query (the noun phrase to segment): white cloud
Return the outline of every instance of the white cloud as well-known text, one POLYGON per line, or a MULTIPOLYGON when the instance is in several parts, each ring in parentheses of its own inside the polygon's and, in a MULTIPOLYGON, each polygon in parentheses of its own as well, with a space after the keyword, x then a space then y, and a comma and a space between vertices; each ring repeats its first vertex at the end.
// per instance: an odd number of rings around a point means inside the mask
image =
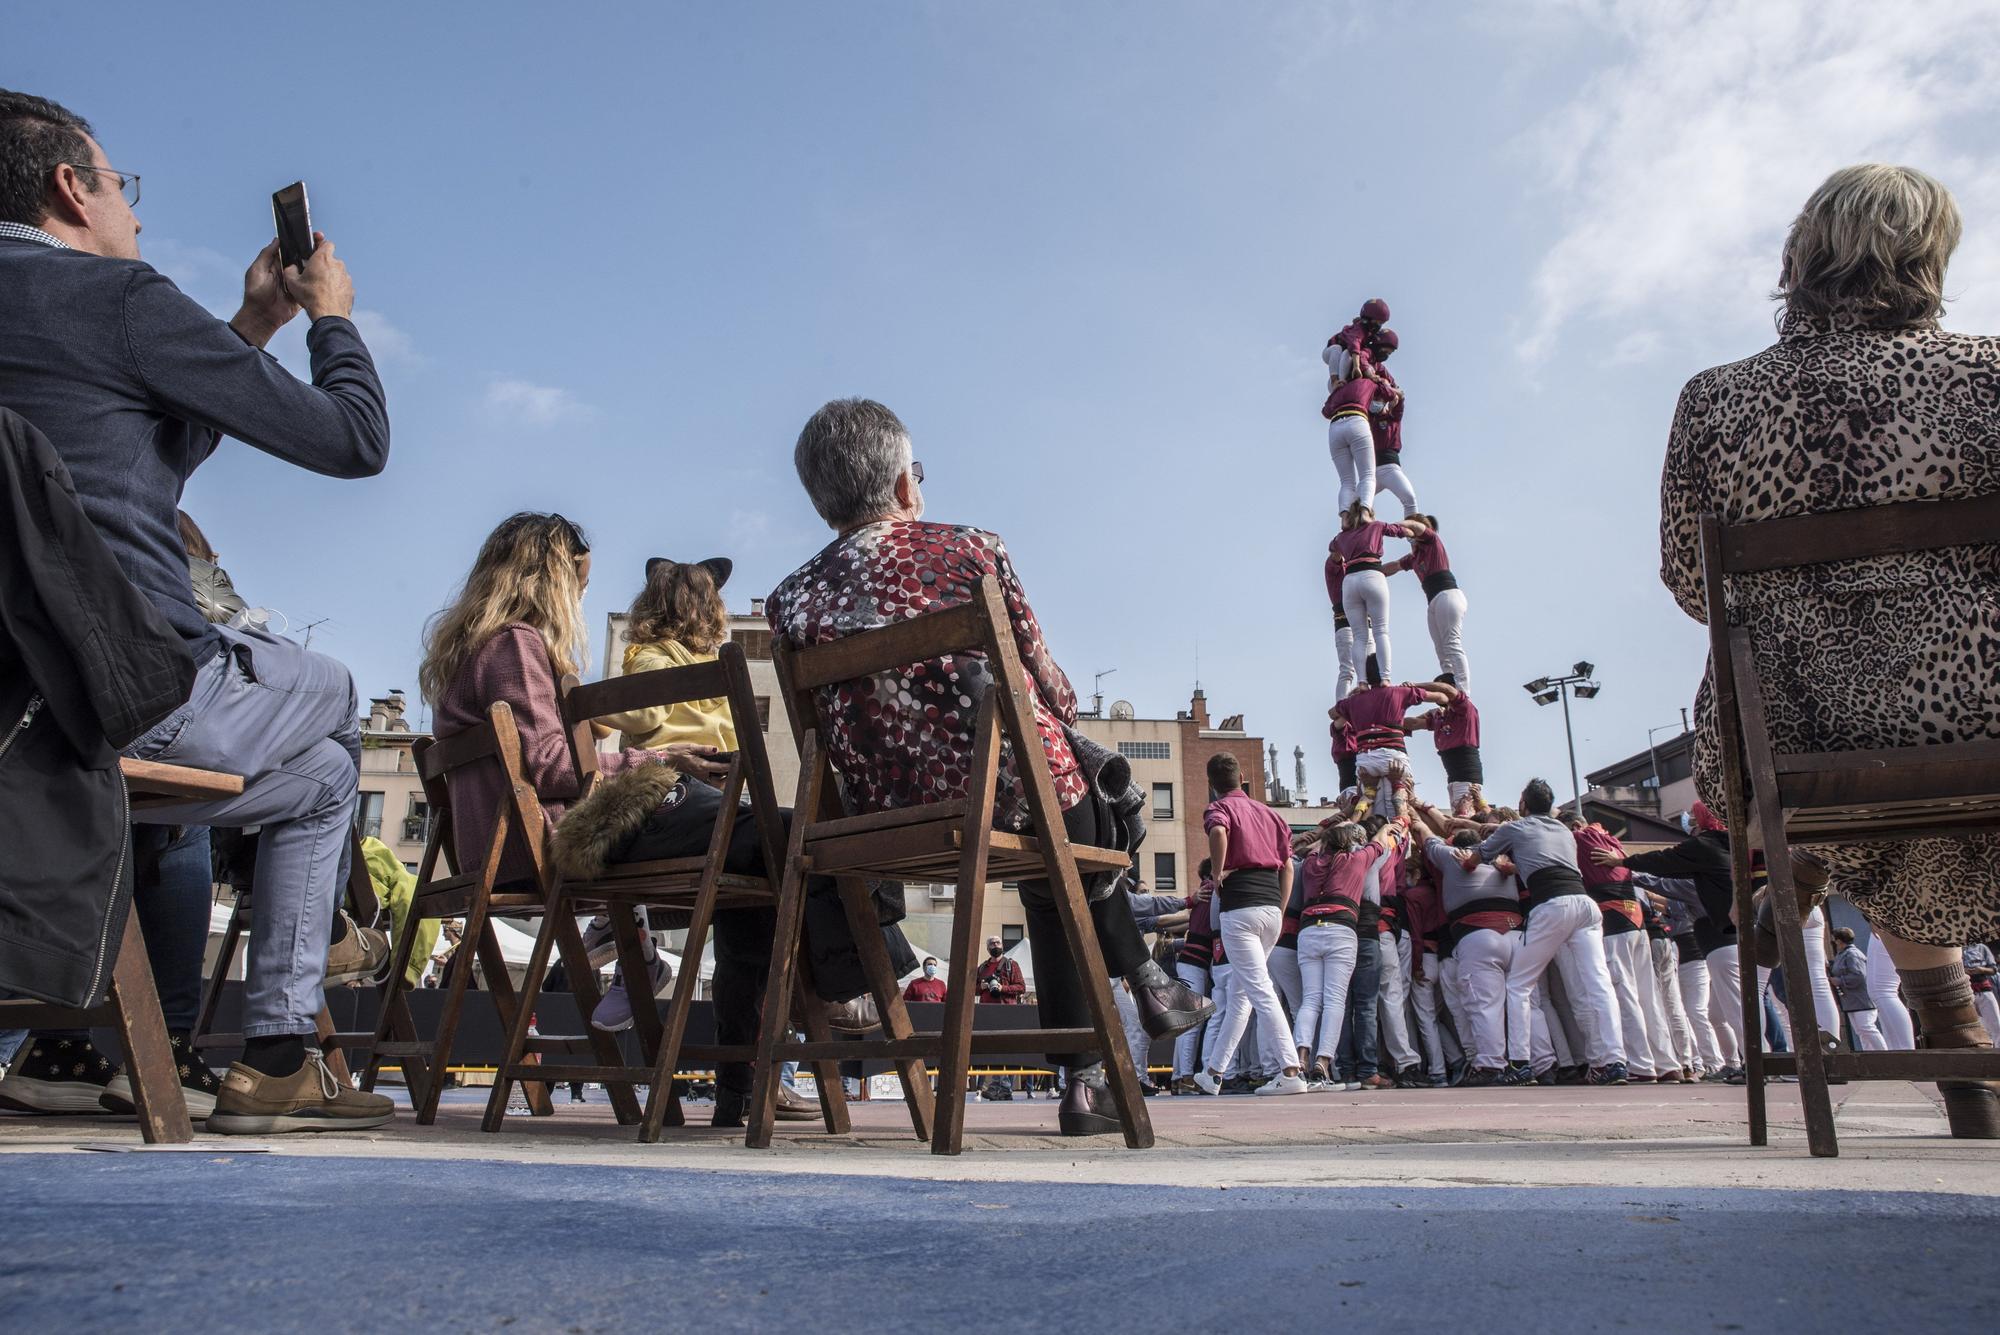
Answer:
POLYGON ((1581 324, 1612 361, 1648 359, 1682 337, 1767 321, 1784 231, 1812 189, 1838 166, 1870 159, 1903 162, 1935 174, 1956 192, 1969 226, 1948 287, 1964 298, 1949 322, 1960 329, 2000 323, 2000 240, 1991 221, 2000 207, 2000 162, 1989 132, 2000 109, 2000 3, 1978 0, 1914 7, 1857 0, 1758 0, 1754 3, 1571 0, 1553 8, 1593 26, 1621 51, 1521 143, 1538 195, 1558 229, 1538 265, 1520 346, 1531 361, 1547 357, 1561 334, 1581 324))
POLYGON ((378 366, 394 366, 413 368, 423 365, 424 359, 417 351, 410 335, 378 311, 358 308, 353 311, 352 319, 378 366))
POLYGON ((488 385, 484 400, 488 409, 499 416, 536 427, 545 427, 573 421, 586 420, 596 413, 592 407, 579 401, 567 389, 540 385, 517 378, 495 377, 488 385))

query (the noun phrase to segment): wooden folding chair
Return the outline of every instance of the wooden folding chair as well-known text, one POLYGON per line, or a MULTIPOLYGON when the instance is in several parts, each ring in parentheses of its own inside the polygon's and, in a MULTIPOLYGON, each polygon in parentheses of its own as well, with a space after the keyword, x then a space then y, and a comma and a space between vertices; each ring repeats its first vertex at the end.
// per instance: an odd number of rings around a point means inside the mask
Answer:
MULTIPOLYGON (((403 932, 399 933, 362 1087, 372 1089, 387 1059, 400 1063, 420 1125, 434 1123, 467 993, 476 969, 484 978, 503 1030, 510 1032, 521 1009, 494 926, 495 919, 524 919, 541 916, 549 894, 543 842, 548 823, 532 786, 524 776, 520 737, 509 705, 496 701, 483 724, 445 738, 418 740, 412 754, 434 819, 403 932), (448 979, 436 1030, 431 1039, 391 1037, 391 1020, 398 1006, 406 1009, 407 974, 420 921, 463 917, 465 924, 460 956, 448 979), (510 792, 491 830, 481 841, 484 851, 476 866, 461 870, 456 853, 456 818, 450 795, 450 777, 471 767, 498 767, 510 792), (526 884, 501 884, 498 878, 510 839, 526 849, 534 877, 526 884)), ((586 1018, 598 1001, 597 981, 573 918, 545 923, 564 960, 573 995, 586 1018)), ((522 1065, 534 1066, 544 1053, 593 1055, 600 1062, 618 1059, 613 1037, 591 1030, 582 1035, 528 1035, 522 1065)), ((524 1091, 533 1115, 551 1115, 553 1110, 547 1081, 529 1080, 524 1091)), ((623 1123, 637 1120, 639 1108, 627 1090, 612 1090, 613 1110, 623 1123)))
MULTIPOLYGON (((733 643, 723 645, 715 662, 634 674, 586 686, 567 676, 561 686, 563 715, 585 798, 600 780, 592 721, 608 715, 719 697, 727 699, 740 743, 722 787, 722 809, 702 855, 613 865, 593 881, 572 883, 553 876, 540 933, 528 966, 522 1010, 515 1018, 482 1126, 492 1132, 503 1126, 510 1083, 529 1074, 549 1080, 598 1081, 631 1099, 634 1085, 649 1087, 639 1140, 656 1142, 664 1126, 685 1124, 672 1076, 686 1062, 752 1061, 757 1052, 753 1046, 691 1045, 684 1040, 697 986, 700 960, 717 910, 773 906, 777 896, 769 879, 728 873, 723 866, 746 788, 769 867, 778 865, 781 822, 744 653, 733 643), (631 993, 642 1063, 626 1064, 614 1057, 593 1066, 525 1066, 526 1026, 547 966, 552 932, 584 912, 605 912, 612 922, 623 976, 631 993), (663 1020, 645 981, 650 976, 635 915, 641 909, 688 915, 682 964, 663 1020)), ((849 1125, 835 1060, 816 1065, 823 1118, 829 1131, 845 1131, 849 1125)), ((807 1031, 822 1042, 830 1036, 818 1007, 799 1005, 807 1031)), ((787 1006, 782 1002, 764 1011, 764 1029, 786 1025, 787 1006)))
MULTIPOLYGON (((246 1038, 241 1032, 215 1032, 224 986, 239 950, 245 943, 254 910, 253 896, 246 890, 237 892, 212 974, 206 984, 192 1043, 198 1050, 241 1049, 246 1038)), ((356 925, 373 928, 383 916, 381 904, 367 871, 358 828, 350 833, 350 866, 343 904, 356 925)), ((375 1031, 338 1031, 327 1006, 323 1004, 316 1018, 316 1039, 331 1073, 344 1083, 351 1077, 343 1050, 368 1048, 375 1040, 375 1031)), ((405 998, 384 993, 381 1010, 389 1031, 402 1041, 414 1041, 418 1035, 405 998)))
POLYGON ((1753 832, 1766 844, 1769 888, 1791 1016, 1794 1054, 1762 1053, 1762 1010, 1756 968, 1746 953, 1741 970, 1750 1142, 1767 1144, 1765 1076, 1798 1075, 1811 1155, 1830 1158, 1838 1153, 1827 1076, 1859 1080, 2000 1079, 2000 1051, 1823 1052, 1802 941, 1791 846, 1961 835, 2000 829, 2000 742, 1976 741, 1842 752, 1778 753, 1772 748, 1751 628, 1730 623, 1726 588, 1729 576, 1945 548, 1990 545, 2000 539, 2000 494, 1966 500, 1903 503, 1732 526, 1705 514, 1700 531, 1717 722, 1720 727, 1739 928, 1747 939, 1753 917, 1751 868, 1753 832))
POLYGON ((806 879, 813 874, 835 876, 884 1021, 886 1038, 855 1043, 791 1043, 770 1025, 763 1031, 747 1145, 768 1147, 773 1132, 778 1064, 786 1060, 891 1058, 898 1066, 918 1137, 929 1140, 935 1154, 957 1154, 961 1147, 972 1052, 1099 1052, 1107 1065, 1127 1146, 1150 1148, 1153 1136, 1082 888, 1081 874, 1118 871, 1131 863, 1126 851, 1071 844, 1036 727, 1024 672, 996 580, 985 576, 971 602, 819 645, 795 648, 774 642, 775 661, 800 747, 801 773, 778 910, 777 944, 768 986, 767 1011, 788 992, 799 949, 806 879), (818 689, 912 663, 968 652, 984 654, 995 682, 976 716, 971 784, 966 798, 879 812, 842 814, 816 702, 818 689), (977 938, 989 879, 1046 878, 1051 884, 1069 947, 1084 984, 1092 1027, 973 1034, 977 938), (955 882, 949 990, 942 1032, 915 1034, 890 973, 866 886, 868 880, 955 882), (1030 837, 992 828, 999 750, 1004 738, 1024 784, 1036 834, 1030 837), (933 1102, 923 1062, 937 1060, 939 1097, 933 1102))
MULTIPOLYGON (((192 1141, 193 1129, 138 919, 128 899, 122 933, 105 1000, 88 1009, 59 1006, 32 1000, 0 1000, 0 1028, 31 1029, 113 1027, 119 1030, 143 1141, 149 1144, 183 1144, 192 1141)), ((219 799, 241 794, 244 784, 240 776, 155 762, 121 759, 131 810, 195 799, 219 799)))

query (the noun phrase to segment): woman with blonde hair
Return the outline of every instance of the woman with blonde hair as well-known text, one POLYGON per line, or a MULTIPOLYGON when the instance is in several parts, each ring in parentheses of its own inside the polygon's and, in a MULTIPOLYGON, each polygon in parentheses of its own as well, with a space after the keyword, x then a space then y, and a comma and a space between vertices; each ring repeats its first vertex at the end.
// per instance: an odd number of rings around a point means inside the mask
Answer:
MULTIPOLYGON (((675 740, 656 748, 627 748, 598 757, 605 781, 576 809, 580 780, 561 715, 556 683, 578 669, 588 650, 581 602, 591 571, 590 547, 579 527, 561 515, 523 512, 505 519, 485 541, 461 589, 427 629, 419 680, 441 738, 481 725, 494 702, 507 702, 520 735, 522 769, 556 830, 553 858, 565 875, 593 876, 611 864, 700 855, 711 838, 723 795, 712 783, 728 772, 712 744, 675 740)), ((776 922, 769 909, 722 910, 714 916, 716 1023, 719 1043, 746 1046, 757 1037, 757 1013, 776 922)), ((808 884, 806 945, 814 984, 836 1029, 863 1031, 877 1023, 836 889, 824 877, 808 884)), ((491 763, 455 772, 449 782, 459 866, 477 864, 509 793, 503 773, 491 763)), ((741 1126, 751 1087, 747 1063, 723 1063, 719 1069, 715 1126, 741 1126)), ((767 874, 757 823, 746 814, 736 821, 723 869, 755 877, 767 874)), ((629 1026, 634 998, 614 984, 591 1021, 605 1030, 629 1026)), ((499 883, 532 881, 532 864, 516 836, 503 851, 499 883)), ((914 970, 916 958, 898 928, 884 926, 884 941, 901 973, 914 970)), ((779 1117, 810 1119, 814 1105, 781 1093, 779 1117)))
MULTIPOLYGON (((1706 619, 1698 522, 1707 513, 1730 524, 1907 502, 1974 498, 2000 491, 2000 339, 1941 331, 1945 270, 1962 231, 1958 208, 1943 184, 1907 167, 1868 164, 1838 170, 1808 199, 1786 239, 1777 296, 1783 304, 1776 345, 1746 360, 1703 372, 1688 383, 1679 399, 1662 478, 1662 578, 1689 617, 1706 619)), ((2000 739, 2000 691, 1990 652, 1999 631, 2000 546, 1988 544, 1746 574, 1731 581, 1730 604, 1750 632, 1774 745, 1779 752, 1844 751, 2000 739)), ((1959 950, 1965 943, 2000 938, 2000 835, 1985 833, 1820 848, 1842 893, 1866 916, 1897 968, 1927 1048, 1988 1048, 1959 950)), ((1948 1080, 1940 1084, 1953 1136, 2000 1139, 2000 1086, 1948 1080)), ((1711 806, 1720 804, 1722 781, 1711 683, 1705 676, 1698 695, 1697 781, 1711 806)))
MULTIPOLYGON (((656 556, 646 563, 646 584, 629 609, 622 669, 627 674, 713 662, 728 633, 727 613, 720 591, 733 567, 728 558, 714 557, 688 564, 656 556)), ((736 732, 726 699, 718 697, 632 711, 603 718, 604 725, 622 732, 624 745, 656 749, 677 741, 707 744, 732 753, 736 748, 736 732)))

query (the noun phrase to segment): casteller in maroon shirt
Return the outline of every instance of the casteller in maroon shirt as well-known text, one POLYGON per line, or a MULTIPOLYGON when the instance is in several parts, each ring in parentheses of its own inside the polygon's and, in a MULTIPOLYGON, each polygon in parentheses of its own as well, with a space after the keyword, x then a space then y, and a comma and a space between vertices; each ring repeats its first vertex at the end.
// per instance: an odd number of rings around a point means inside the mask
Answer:
POLYGON ((1406 749, 1402 724, 1408 710, 1426 702, 1429 697, 1419 688, 1406 685, 1383 685, 1359 690, 1340 701, 1336 708, 1352 727, 1358 748, 1362 752, 1386 747, 1398 750, 1406 749))

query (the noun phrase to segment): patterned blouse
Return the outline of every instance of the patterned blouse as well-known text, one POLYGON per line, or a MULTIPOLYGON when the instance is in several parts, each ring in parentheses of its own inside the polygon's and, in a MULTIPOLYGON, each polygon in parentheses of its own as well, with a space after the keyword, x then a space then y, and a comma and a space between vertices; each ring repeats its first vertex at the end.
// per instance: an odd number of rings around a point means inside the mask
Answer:
MULTIPOLYGON (((971 527, 916 521, 882 521, 845 533, 780 583, 766 603, 772 633, 793 648, 819 644, 971 601, 979 578, 992 574, 1001 587, 1059 804, 1066 811, 1083 800, 1087 788, 1062 728, 1076 719, 1076 697, 1069 680, 1053 660, 999 537, 971 527)), ((965 797, 970 785, 974 721, 992 677, 983 654, 958 654, 819 689, 818 704, 832 767, 843 783, 846 810, 861 813, 965 797)), ((1003 829, 1024 830, 1032 822, 1010 747, 1002 741, 994 819, 1003 829)))

